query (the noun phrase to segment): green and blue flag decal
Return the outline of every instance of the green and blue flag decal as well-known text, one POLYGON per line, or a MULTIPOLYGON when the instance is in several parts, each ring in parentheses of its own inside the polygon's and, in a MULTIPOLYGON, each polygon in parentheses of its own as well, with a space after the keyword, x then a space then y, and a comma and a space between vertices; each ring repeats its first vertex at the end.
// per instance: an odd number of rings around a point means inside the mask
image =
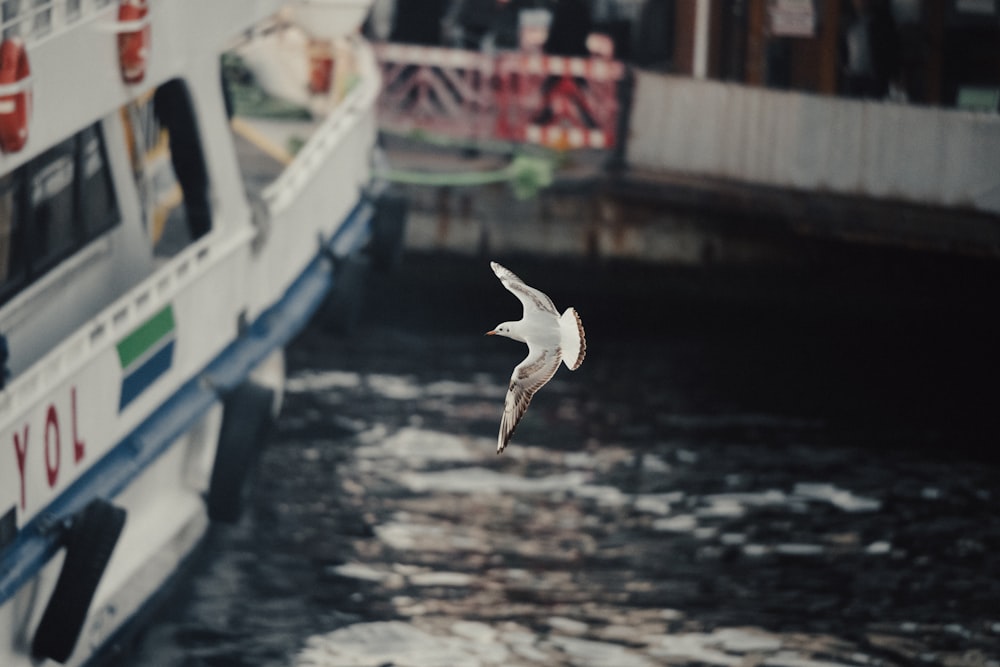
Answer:
POLYGON ((168 304, 118 343, 117 350, 122 372, 122 381, 119 406, 120 412, 171 368, 176 337, 175 323, 172 305, 168 304))

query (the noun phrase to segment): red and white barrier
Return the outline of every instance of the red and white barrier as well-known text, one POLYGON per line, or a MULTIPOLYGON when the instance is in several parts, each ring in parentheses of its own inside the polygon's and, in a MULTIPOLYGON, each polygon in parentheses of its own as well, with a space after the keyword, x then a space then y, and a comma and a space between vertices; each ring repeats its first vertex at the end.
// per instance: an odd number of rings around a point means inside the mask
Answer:
POLYGON ((437 48, 385 44, 376 48, 383 76, 383 87, 378 106, 381 126, 399 131, 410 132, 417 130, 456 138, 479 139, 491 138, 493 122, 489 112, 492 103, 490 85, 493 69, 493 59, 477 52, 437 48))
POLYGON ((419 130, 456 138, 476 140, 487 139, 541 144, 562 149, 590 148, 605 149, 615 146, 619 109, 618 84, 626 73, 622 62, 599 58, 571 58, 519 52, 504 52, 494 55, 455 49, 385 44, 376 47, 383 75, 383 91, 379 104, 380 124, 388 129, 407 132, 419 130))

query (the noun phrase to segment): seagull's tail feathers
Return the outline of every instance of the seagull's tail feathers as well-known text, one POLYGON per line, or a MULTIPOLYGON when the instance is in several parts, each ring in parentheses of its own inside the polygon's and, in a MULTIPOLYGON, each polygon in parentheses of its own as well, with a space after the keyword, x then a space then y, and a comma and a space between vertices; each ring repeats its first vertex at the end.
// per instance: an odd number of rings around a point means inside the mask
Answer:
POLYGON ((583 362, 586 351, 586 343, 585 334, 581 319, 575 309, 570 307, 559 317, 560 335, 560 345, 562 352, 562 359, 569 370, 576 370, 583 362))

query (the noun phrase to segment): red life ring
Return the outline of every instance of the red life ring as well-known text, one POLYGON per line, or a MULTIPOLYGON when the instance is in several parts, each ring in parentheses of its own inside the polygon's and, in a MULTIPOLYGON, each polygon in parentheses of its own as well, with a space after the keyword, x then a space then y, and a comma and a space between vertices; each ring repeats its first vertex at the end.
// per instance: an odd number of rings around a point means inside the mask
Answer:
POLYGON ((149 53, 151 37, 151 28, 146 20, 148 15, 148 7, 147 0, 121 0, 119 7, 118 19, 121 24, 142 24, 122 29, 118 36, 118 46, 121 70, 123 80, 129 84, 136 84, 141 82, 145 75, 149 53))
POLYGON ((31 109, 31 90, 29 81, 30 69, 26 51, 20 38, 10 38, 0 43, 0 95, 0 149, 7 153, 20 151, 24 146, 28 137, 28 122, 31 109))
POLYGON ((317 95, 328 94, 331 88, 333 77, 334 60, 330 43, 322 40, 311 40, 309 48, 309 62, 310 66, 309 89, 310 93, 317 95))

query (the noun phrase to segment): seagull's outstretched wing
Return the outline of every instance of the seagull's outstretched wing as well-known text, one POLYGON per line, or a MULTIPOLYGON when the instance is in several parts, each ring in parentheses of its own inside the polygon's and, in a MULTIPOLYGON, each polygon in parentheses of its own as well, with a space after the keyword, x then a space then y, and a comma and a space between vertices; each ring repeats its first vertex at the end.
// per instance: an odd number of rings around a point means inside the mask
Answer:
POLYGON ((532 349, 529 345, 529 354, 513 371, 506 396, 504 410, 499 431, 497 453, 501 453, 509 442, 517 425, 523 416, 534 394, 552 378, 561 363, 561 353, 558 348, 548 349, 532 349))
POLYGON ((558 317, 559 314, 550 298, 542 292, 529 286, 511 271, 495 262, 491 262, 491 267, 506 289, 513 293, 521 302, 524 308, 524 314, 527 318, 532 311, 541 311, 549 313, 558 317))

